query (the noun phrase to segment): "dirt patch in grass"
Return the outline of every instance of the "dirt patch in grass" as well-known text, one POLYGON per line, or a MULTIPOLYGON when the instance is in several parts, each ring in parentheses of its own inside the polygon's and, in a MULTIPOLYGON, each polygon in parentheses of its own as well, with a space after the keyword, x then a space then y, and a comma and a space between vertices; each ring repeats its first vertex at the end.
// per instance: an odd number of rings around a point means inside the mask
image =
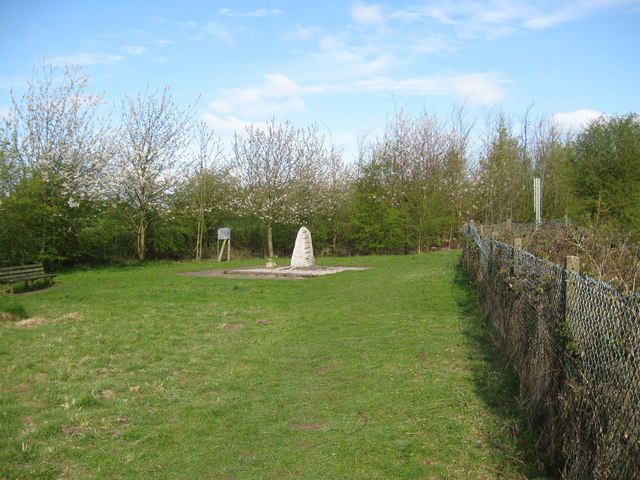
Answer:
POLYGON ((109 389, 105 390, 104 389, 101 393, 101 397, 104 399, 111 399, 116 397, 116 395, 114 391, 109 389))
POLYGON ((31 318, 17 322, 15 323, 15 327, 20 328, 33 328, 38 326, 43 325, 47 322, 44 318, 34 317, 35 318, 31 318))
POLYGON ((317 445, 318 444, 307 440, 299 440, 296 445, 300 448, 307 449, 311 449, 316 447, 317 445))
POLYGON ((257 455, 253 452, 243 452, 238 458, 241 460, 253 460, 257 459, 257 455))
POLYGON ((72 321, 80 321, 84 319, 80 313, 76 312, 71 312, 73 313, 66 314, 61 317, 50 320, 45 319, 40 317, 36 317, 30 318, 16 322, 14 326, 18 328, 33 328, 50 323, 54 323, 71 320, 72 321))
POLYGON ((91 429, 87 427, 75 426, 68 425, 64 425, 62 426, 61 427, 61 432, 65 435, 76 435, 83 434, 91 430, 91 429))
POLYGON ((35 380, 31 379, 24 382, 16 384, 11 390, 13 393, 20 394, 29 391, 37 383, 35 380))
POLYGON ((9 322, 18 320, 20 317, 17 316, 7 312, 0 312, 0 322, 9 322))
POLYGON ((324 424, 321 422, 316 422, 312 423, 303 423, 299 424, 295 423, 291 423, 290 425, 292 429, 302 431, 310 431, 320 429, 324 424))

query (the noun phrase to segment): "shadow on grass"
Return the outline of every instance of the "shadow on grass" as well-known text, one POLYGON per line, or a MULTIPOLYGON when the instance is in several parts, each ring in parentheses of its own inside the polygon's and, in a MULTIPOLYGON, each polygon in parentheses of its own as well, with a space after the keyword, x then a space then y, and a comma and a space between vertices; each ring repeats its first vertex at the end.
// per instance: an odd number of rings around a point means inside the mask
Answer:
POLYGON ((7 288, 4 290, 0 290, 0 296, 5 297, 10 297, 50 290, 58 287, 58 285, 54 282, 49 282, 45 280, 36 280, 35 285, 28 285, 23 281, 16 282, 13 287, 13 292, 9 294, 9 289, 7 288))
POLYGON ((5 321, 23 319, 27 317, 27 312, 24 306, 14 298, 7 295, 0 295, 0 321, 5 321))
POLYGON ((485 313, 480 305, 477 286, 473 284, 459 262, 455 262, 453 281, 465 294, 464 299, 458 303, 461 317, 468 319, 464 332, 472 349, 470 355, 476 393, 499 419, 501 426, 496 432, 486 432, 485 441, 493 448, 503 454, 506 461, 518 467, 519 473, 527 478, 539 480, 557 478, 550 475, 539 461, 535 453, 534 444, 537 436, 521 413, 518 404, 518 377, 499 350, 492 336, 492 330, 485 313))

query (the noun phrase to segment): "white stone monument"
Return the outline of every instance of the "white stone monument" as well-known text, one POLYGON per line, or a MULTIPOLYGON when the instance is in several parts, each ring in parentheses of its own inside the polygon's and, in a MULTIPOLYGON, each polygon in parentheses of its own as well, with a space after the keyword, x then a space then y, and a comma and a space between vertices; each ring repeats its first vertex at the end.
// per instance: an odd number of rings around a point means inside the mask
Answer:
POLYGON ((291 268, 311 267, 315 265, 315 261, 310 231, 305 227, 301 227, 298 232, 293 253, 291 260, 291 268))

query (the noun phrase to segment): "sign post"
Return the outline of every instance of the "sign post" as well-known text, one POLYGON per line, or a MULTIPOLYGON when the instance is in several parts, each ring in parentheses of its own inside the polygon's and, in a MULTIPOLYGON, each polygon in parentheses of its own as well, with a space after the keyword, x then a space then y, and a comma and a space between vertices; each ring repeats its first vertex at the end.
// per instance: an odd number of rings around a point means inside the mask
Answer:
POLYGON ((227 250, 227 261, 230 261, 230 251, 231 237, 229 228, 218 228, 217 245, 217 258, 218 262, 222 262, 222 257, 224 253, 226 246, 227 250), (220 248, 220 241, 222 241, 222 245, 220 248))
POLYGON ((534 180, 534 199, 535 221, 535 225, 537 229, 540 226, 541 222, 541 182, 540 178, 535 177, 534 180))

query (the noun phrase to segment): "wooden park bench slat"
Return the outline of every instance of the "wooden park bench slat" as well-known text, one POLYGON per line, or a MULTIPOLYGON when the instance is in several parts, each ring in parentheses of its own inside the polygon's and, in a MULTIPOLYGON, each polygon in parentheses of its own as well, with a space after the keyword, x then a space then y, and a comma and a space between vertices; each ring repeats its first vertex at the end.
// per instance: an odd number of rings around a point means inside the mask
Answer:
POLYGON ((0 277, 5 276, 11 277, 11 276, 23 274, 36 274, 42 271, 42 266, 36 265, 25 265, 27 266, 6 267, 0 268, 0 277))
POLYGON ((44 272, 44 268, 42 264, 30 264, 32 265, 27 265, 4 267, 0 267, 0 283, 9 284, 11 294, 13 294, 13 287, 16 282, 25 281, 25 287, 27 286, 27 282, 32 281, 32 287, 35 283, 35 280, 42 278, 47 279, 47 281, 52 282, 56 274, 48 274, 44 272))

